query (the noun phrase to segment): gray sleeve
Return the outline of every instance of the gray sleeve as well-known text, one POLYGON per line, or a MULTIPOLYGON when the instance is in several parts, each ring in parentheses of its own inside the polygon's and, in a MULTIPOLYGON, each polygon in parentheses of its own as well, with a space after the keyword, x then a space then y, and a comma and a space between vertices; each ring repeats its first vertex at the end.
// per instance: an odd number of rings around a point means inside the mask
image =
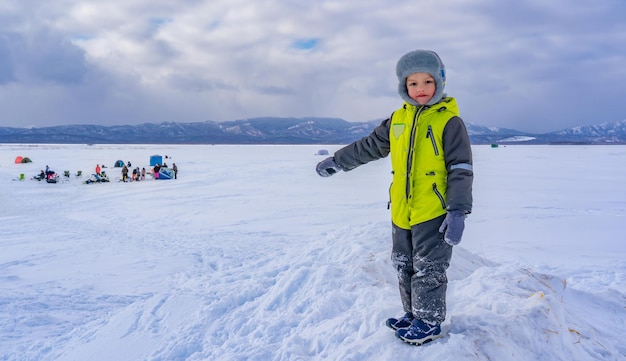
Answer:
POLYGON ((446 203, 447 202, 447 210, 462 210, 467 213, 471 213, 473 200, 472 198, 473 166, 472 153, 470 141, 465 125, 460 117, 454 117, 449 121, 444 129, 443 136, 443 143, 446 165, 448 172, 446 203))
POLYGON ((336 162, 344 171, 348 171, 374 160, 386 157, 389 153, 390 149, 389 130, 390 118, 385 120, 379 125, 367 136, 344 147, 335 152, 334 157, 336 162))

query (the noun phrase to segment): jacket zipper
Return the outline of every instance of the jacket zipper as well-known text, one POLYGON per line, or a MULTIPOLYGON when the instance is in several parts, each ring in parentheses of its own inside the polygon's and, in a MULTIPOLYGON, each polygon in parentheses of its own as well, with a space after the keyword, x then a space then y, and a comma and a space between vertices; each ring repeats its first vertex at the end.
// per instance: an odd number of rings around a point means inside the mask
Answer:
POLYGON ((408 200, 410 196, 411 181, 412 163, 413 154, 414 154, 416 132, 418 125, 418 121, 419 117, 424 107, 420 107, 415 113, 412 126, 409 144, 409 152, 407 157, 406 174, 406 199, 408 200))
MULTIPOLYGON (((393 186, 393 180, 389 187, 389 199, 387 204, 387 208, 389 211, 392 202, 391 199, 392 199, 391 194, 391 190, 393 186)), ((392 173, 393 175, 393 170, 392 173)))
POLYGON ((438 156, 439 154, 439 152, 431 125, 428 125, 428 128, 426 138, 430 138, 434 151, 435 155, 438 156))
POLYGON ((439 191, 437 187, 436 183, 433 183, 432 187, 435 194, 439 199, 443 209, 446 209, 446 206, 445 201, 442 195, 439 191))

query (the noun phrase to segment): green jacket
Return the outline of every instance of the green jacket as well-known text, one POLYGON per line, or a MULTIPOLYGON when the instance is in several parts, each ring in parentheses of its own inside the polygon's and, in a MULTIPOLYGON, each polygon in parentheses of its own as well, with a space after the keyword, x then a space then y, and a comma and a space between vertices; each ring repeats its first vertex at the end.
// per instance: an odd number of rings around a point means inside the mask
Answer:
POLYGON ((470 214, 472 206, 472 188, 473 176, 471 147, 466 128, 458 114, 458 109, 454 98, 445 98, 440 102, 431 106, 416 106, 406 103, 392 114, 392 117, 384 121, 369 135, 335 152, 335 160, 344 170, 348 171, 368 162, 391 155, 393 179, 390 189, 390 200, 393 224, 401 228, 408 229, 412 226, 435 218, 451 210, 458 209, 470 214))

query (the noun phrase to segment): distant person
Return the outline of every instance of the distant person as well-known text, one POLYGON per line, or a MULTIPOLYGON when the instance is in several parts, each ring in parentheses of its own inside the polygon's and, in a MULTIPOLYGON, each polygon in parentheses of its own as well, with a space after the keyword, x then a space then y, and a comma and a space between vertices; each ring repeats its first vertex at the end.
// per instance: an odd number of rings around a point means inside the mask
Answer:
POLYGON ((95 170, 96 174, 99 175, 100 175, 101 172, 101 168, 99 164, 97 164, 95 170))
POLYGON ((397 271, 400 294, 404 315, 398 318, 389 318, 386 323, 402 341, 418 346, 441 336, 441 325, 446 316, 447 269, 451 259, 453 246, 461 241, 466 219, 472 208, 473 163, 469 136, 459 113, 455 99, 444 94, 446 76, 444 64, 435 52, 426 50, 414 50, 402 56, 397 63, 396 72, 399 81, 398 90, 404 103, 366 137, 340 149, 332 156, 320 162, 316 169, 320 176, 327 177, 341 171, 349 171, 367 163, 390 155, 393 172, 392 183, 389 191, 392 223, 392 262, 397 271))
POLYGON ((125 165, 124 165, 121 171, 122 175, 122 180, 123 182, 127 182, 128 176, 128 167, 125 165))
POLYGON ((146 170, 144 166, 141 170, 141 180, 145 180, 146 170))
POLYGON ((159 173, 161 166, 161 165, 157 163, 154 167, 153 170, 154 178, 157 179, 159 178, 159 173))
POLYGON ((172 167, 174 174, 175 179, 177 179, 177 175, 178 171, 177 165, 174 163, 173 162, 173 167, 172 167))
POLYGON ((48 165, 46 165, 45 172, 46 177, 44 178, 49 179, 54 175, 55 172, 50 169, 48 165))

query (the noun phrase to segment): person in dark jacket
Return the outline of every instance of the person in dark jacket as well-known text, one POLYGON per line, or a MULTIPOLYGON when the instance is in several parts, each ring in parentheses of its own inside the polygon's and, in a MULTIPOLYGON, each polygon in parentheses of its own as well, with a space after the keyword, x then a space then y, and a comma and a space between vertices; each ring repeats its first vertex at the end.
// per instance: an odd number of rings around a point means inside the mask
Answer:
POLYGON ((121 172, 122 174, 122 180, 123 182, 127 182, 128 180, 128 172, 129 170, 127 166, 125 164, 122 168, 121 172))
POLYGON ((400 294, 404 315, 398 318, 390 318, 385 322, 401 340, 417 346, 441 337, 441 325, 446 316, 447 269, 451 259, 452 247, 460 243, 465 226, 465 219, 472 209, 473 162, 469 136, 458 111, 456 100, 444 93, 446 74, 444 65, 437 53, 427 50, 414 50, 402 56, 397 63, 398 91, 404 101, 401 107, 374 129, 371 134, 340 149, 332 156, 318 163, 316 170, 320 176, 327 177, 341 171, 348 171, 374 160, 390 156, 393 172, 392 184, 390 190, 390 204, 392 223, 392 262, 397 271, 400 294))
POLYGON ((157 163, 153 168, 153 173, 154 179, 158 179, 159 177, 159 173, 161 166, 161 165, 157 163))

